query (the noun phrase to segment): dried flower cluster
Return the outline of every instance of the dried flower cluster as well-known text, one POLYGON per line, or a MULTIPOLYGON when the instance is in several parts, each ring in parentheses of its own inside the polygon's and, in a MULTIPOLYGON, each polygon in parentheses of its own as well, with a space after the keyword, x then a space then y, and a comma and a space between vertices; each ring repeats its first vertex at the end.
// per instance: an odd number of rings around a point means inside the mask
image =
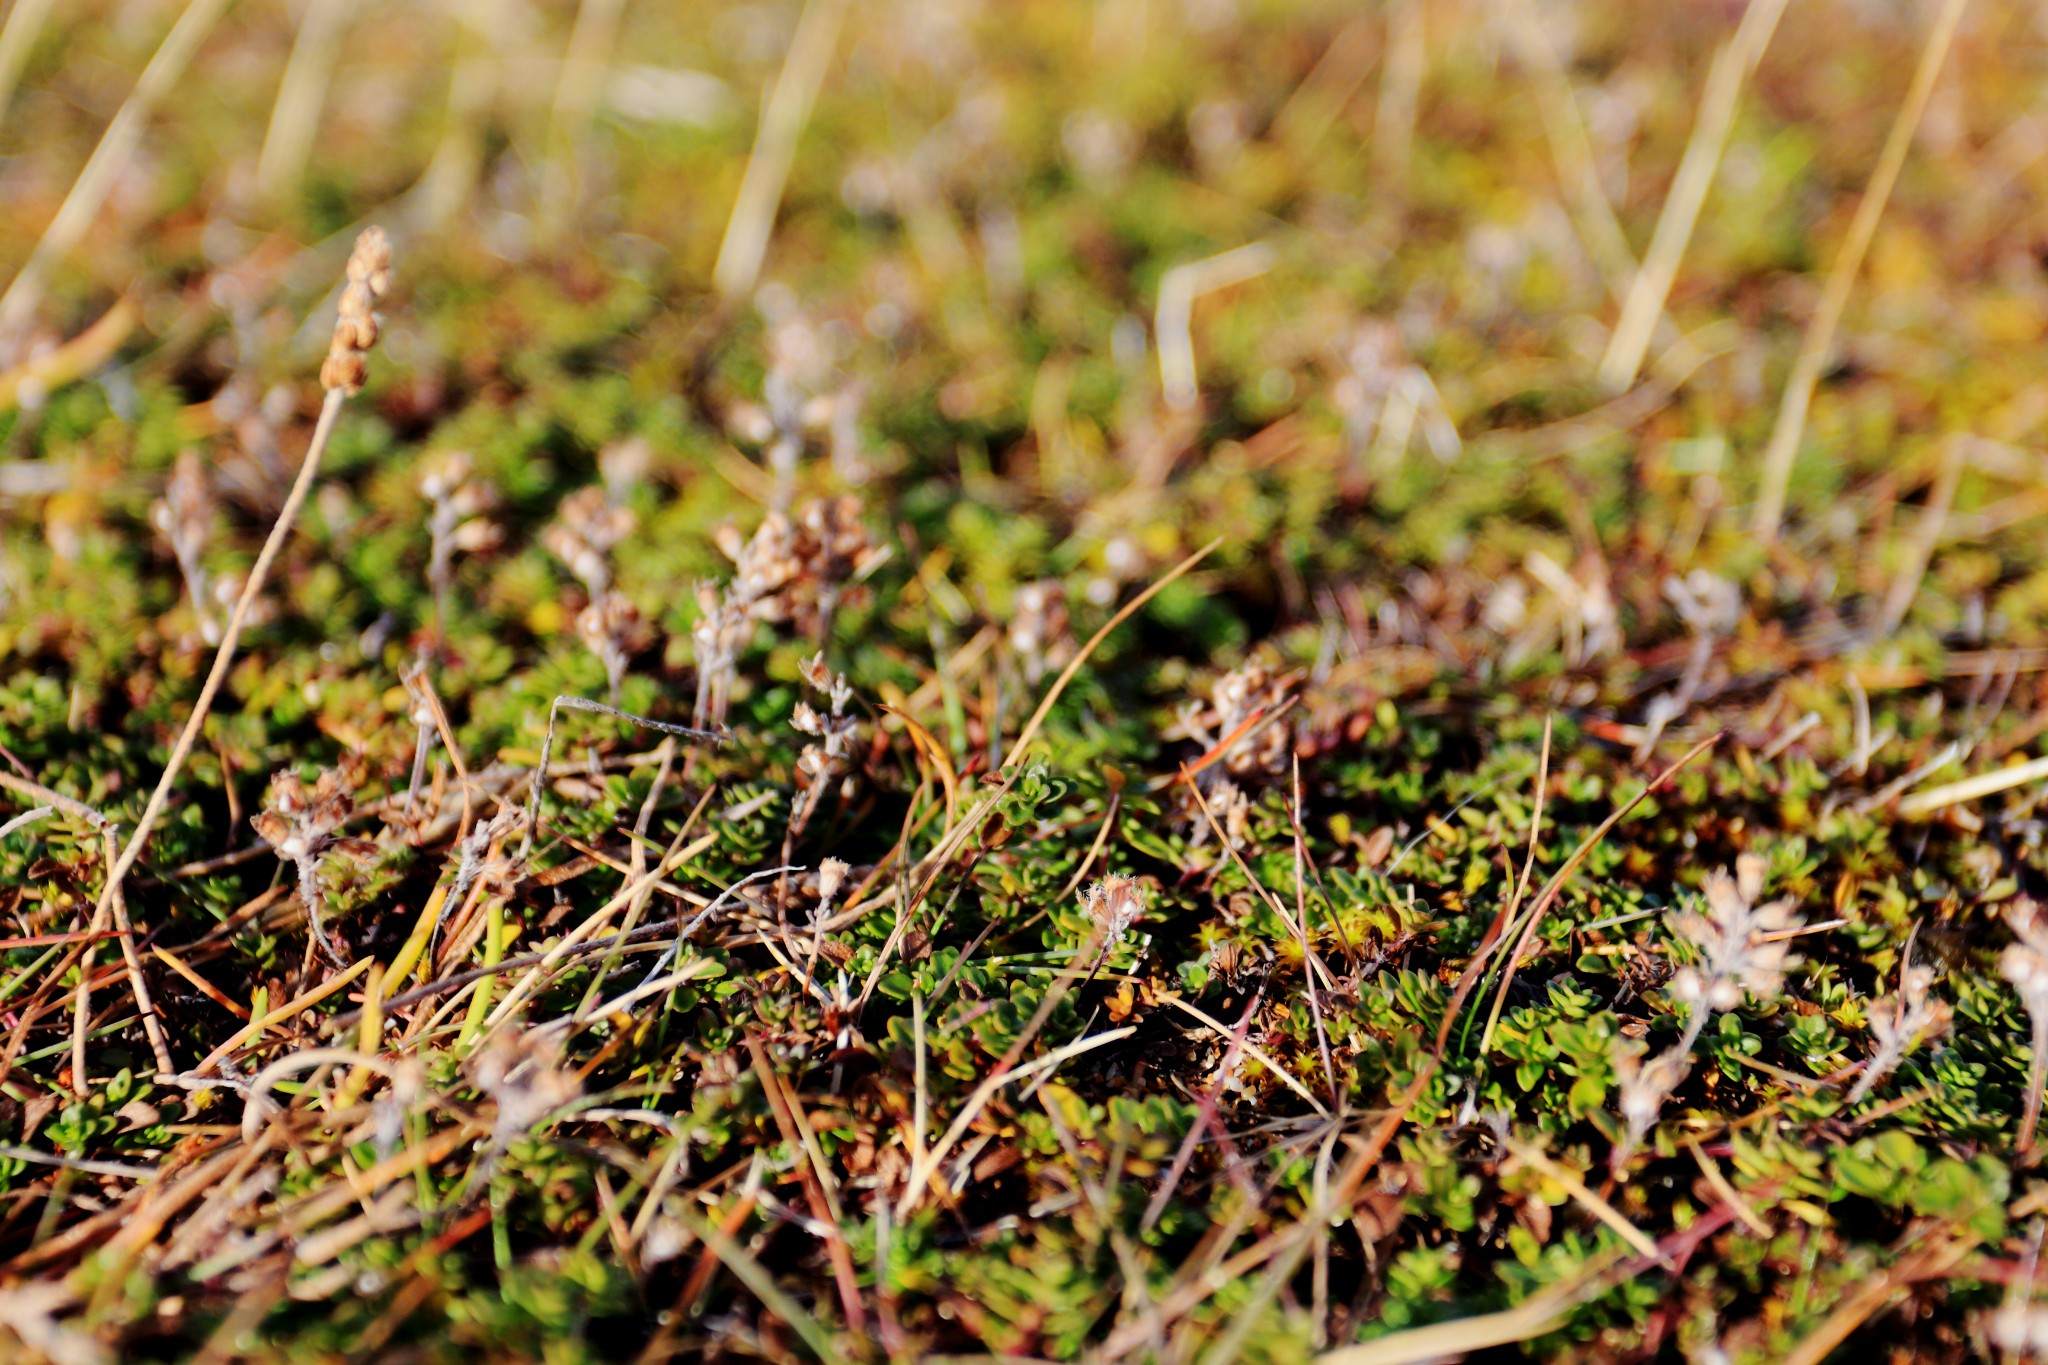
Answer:
POLYGON ((850 870, 849 864, 837 857, 827 857, 820 862, 818 873, 818 903, 813 919, 820 924, 829 918, 832 906, 843 887, 850 870))
POLYGON ((699 617, 692 630, 698 664, 698 692, 693 721, 700 726, 722 724, 728 707, 739 658, 756 623, 789 624, 822 645, 830 633, 831 620, 849 588, 865 579, 888 558, 888 547, 877 545, 861 523, 859 499, 850 496, 811 502, 796 519, 771 511, 749 539, 728 523, 717 532, 717 545, 734 564, 734 575, 722 592, 707 583, 697 588, 699 617))
POLYGON ((222 427, 233 434, 236 450, 218 458, 217 472, 223 495, 270 499, 290 478, 282 447, 282 434, 298 411, 299 396, 292 385, 279 382, 259 390, 259 382, 249 373, 233 375, 212 400, 213 413, 222 427))
POLYGON ((212 531, 216 508, 202 458, 196 450, 188 448, 178 455, 162 496, 151 508, 151 522, 168 543, 177 563, 204 642, 211 645, 219 642, 219 626, 212 613, 203 556, 212 531))
POLYGON ((293 864, 297 872, 299 898, 307 915, 311 937, 322 953, 338 967, 347 962, 325 933, 325 897, 320 878, 320 861, 330 851, 361 858, 376 853, 376 845, 368 840, 337 835, 354 812, 353 793, 364 781, 364 764, 360 755, 350 754, 336 767, 323 771, 311 787, 290 769, 275 775, 269 787, 264 810, 251 819, 254 829, 282 860, 293 864))
POLYGON ((602 596, 612 584, 611 552, 634 530, 637 521, 631 509, 614 500, 606 488, 594 484, 576 491, 563 500, 556 517, 542 532, 542 543, 585 588, 593 601, 602 596))
POLYGON ((1219 834, 1225 848, 1245 849, 1251 837, 1252 800, 1242 787, 1226 778, 1217 778, 1206 771, 1200 782, 1209 789, 1201 801, 1188 800, 1196 824, 1190 840, 1190 848, 1202 848, 1213 834, 1219 834), (1206 816, 1201 809, 1205 803, 1207 808, 1206 816))
POLYGON ((1133 926, 1146 912, 1146 899, 1142 883, 1136 877, 1110 876, 1093 883, 1083 892, 1081 906, 1100 931, 1105 954, 1123 940, 1133 926))
POLYGON ((609 446, 601 457, 606 482, 581 488, 563 501, 553 522, 542 532, 542 543, 584 587, 589 597, 575 619, 575 631, 606 669, 611 703, 617 706, 628 662, 652 643, 654 634, 635 603, 613 587, 612 551, 637 527, 637 517, 621 500, 625 491, 643 474, 649 449, 644 442, 630 441, 609 446))
POLYGON ((583 608, 575 621, 578 635, 604 665, 607 674, 611 705, 619 705, 624 677, 631 658, 649 647, 653 641, 653 631, 632 601, 615 589, 609 589, 583 608))
POLYGON ((1745 997, 1766 1002, 1783 991, 1785 969, 1792 963, 1787 939, 1802 923, 1788 898, 1761 904, 1766 864, 1752 853, 1737 858, 1733 875, 1718 870, 1708 876, 1705 892, 1706 912, 1686 911, 1673 917, 1672 928, 1698 952, 1700 961, 1677 972, 1668 990, 1672 998, 1689 1006, 1683 1035, 1668 1051, 1647 1060, 1635 1050, 1617 1050, 1612 1058, 1620 1082, 1618 1102, 1625 1131, 1609 1162, 1618 1170, 1655 1124, 1662 1106, 1690 1068, 1692 1048, 1713 1014, 1734 1009, 1745 997))
POLYGON ((1935 976, 1932 968, 1907 963, 1902 971, 1898 992, 1871 1002, 1868 1011, 1868 1024, 1876 1045, 1848 1099, 1852 1104, 1861 1101, 1897 1067, 1907 1054, 1923 1040, 1931 1041, 1946 1035, 1953 1019, 1950 1005, 1929 995, 1935 976))
POLYGON ((2031 1150, 2042 1104, 2044 1081, 2048 1081, 2048 919, 2037 902, 2023 898, 2012 903, 2005 917, 2016 939, 2001 954, 2000 969, 2028 1012, 2031 1026, 2031 1057, 2028 1092, 2019 1143, 2020 1151, 2031 1150))
POLYGON ((1190 700, 1181 706, 1169 737, 1191 739, 1202 746, 1205 756, 1222 746, 1223 752, 1203 767, 1197 779, 1204 794, 1201 801, 1188 800, 1195 825, 1193 844, 1199 848, 1216 831, 1229 847, 1243 847, 1249 838, 1253 802, 1245 786, 1269 781, 1285 773, 1293 745, 1292 726, 1269 715, 1286 701, 1290 681, 1275 675, 1265 663, 1255 658, 1222 675, 1212 687, 1208 704, 1190 700))
POLYGON ((458 865, 447 902, 460 904, 471 886, 480 880, 495 889, 509 889, 521 868, 518 860, 504 854, 504 844, 513 834, 521 832, 525 825, 525 811, 517 805, 507 804, 488 820, 478 822, 460 844, 458 865))
POLYGON ((1705 891, 1706 913, 1688 911, 1674 917, 1673 928, 1699 952, 1702 961, 1678 972, 1669 988, 1674 998, 1692 1007, 1686 1048, 1703 1026, 1708 1014, 1736 1008, 1745 993, 1759 1001, 1774 998, 1783 988, 1783 973, 1792 960, 1787 938, 1802 923, 1788 898, 1759 904, 1766 865, 1755 854, 1739 856, 1733 876, 1718 870, 1708 877, 1705 891))
POLYGON ((388 239, 381 228, 369 227, 358 237, 346 267, 346 281, 339 300, 337 320, 329 350, 319 375, 323 388, 352 395, 360 391, 367 377, 367 356, 380 335, 374 305, 389 288, 391 255, 388 239))
POLYGON ((465 451, 450 451, 424 462, 419 486, 430 507, 427 525, 430 538, 429 581, 435 604, 437 634, 446 633, 446 594, 452 578, 453 559, 456 552, 477 553, 495 548, 503 539, 502 529, 486 515, 498 506, 497 490, 491 483, 475 474, 471 457, 465 451))
POLYGON ((719 529, 716 544, 736 566, 728 597, 744 605, 753 620, 787 624, 821 642, 846 587, 866 579, 887 557, 889 550, 876 544, 860 520, 860 501, 851 495, 809 502, 795 519, 771 511, 749 540, 729 524, 719 529))
POLYGON ((1282 723, 1249 724, 1285 703, 1289 684, 1262 661, 1255 658, 1223 674, 1212 687, 1208 706, 1193 702, 1185 703, 1178 714, 1177 734, 1200 742, 1206 750, 1230 740, 1230 744, 1218 763, 1231 776, 1271 778, 1286 772, 1291 745, 1291 727, 1282 723))
POLYGON ((832 781, 850 768, 858 726, 857 719, 846 712, 853 695, 852 688, 843 674, 833 675, 825 666, 822 653, 800 665, 805 681, 822 696, 830 709, 822 714, 805 701, 799 700, 792 711, 792 726, 812 738, 799 755, 797 767, 806 780, 808 796, 792 819, 792 833, 800 834, 832 781))
POLYGON ((1613 1163, 1617 1168, 1634 1151, 1657 1122, 1664 1104, 1690 1070, 1692 1059, 1689 1052, 1674 1049, 1646 1058, 1645 1052, 1631 1048, 1617 1050, 1612 1057, 1618 1083, 1617 1107, 1625 1128, 1624 1137, 1617 1145, 1613 1163))
POLYGON ((710 584, 701 583, 695 588, 699 614, 691 629, 697 668, 696 698, 693 709, 693 724, 699 727, 722 725, 728 712, 740 654, 750 638, 753 620, 744 606, 729 591, 723 594, 710 584))
POLYGON ((623 505, 634 489, 644 481, 654 462, 655 448, 645 437, 633 436, 608 443, 599 451, 598 462, 602 482, 614 504, 623 505))
POLYGON ((811 433, 825 434, 836 473, 850 484, 864 482, 869 472, 862 457, 858 420, 866 395, 859 380, 833 384, 837 355, 831 324, 820 327, 802 314, 779 285, 761 290, 762 313, 771 321, 767 334, 767 369, 763 382, 762 403, 736 402, 727 414, 734 437, 760 447, 775 479, 775 506, 787 507, 795 487, 797 466, 811 433))

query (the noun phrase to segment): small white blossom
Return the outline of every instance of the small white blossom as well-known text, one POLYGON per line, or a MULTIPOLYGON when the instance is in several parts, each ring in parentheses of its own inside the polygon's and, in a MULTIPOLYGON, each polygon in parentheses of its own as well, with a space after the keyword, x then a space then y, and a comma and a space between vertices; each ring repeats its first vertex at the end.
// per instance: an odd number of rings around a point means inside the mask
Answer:
POLYGON ((1098 881, 1085 890, 1082 900, 1083 908, 1102 931, 1105 949, 1112 948, 1124 938, 1134 923, 1143 916, 1146 908, 1143 888, 1135 877, 1111 876, 1098 881))
POLYGON ((1705 1013, 1732 1010, 1746 993, 1757 1001, 1772 999, 1782 991, 1784 972, 1791 960, 1787 939, 1802 923, 1788 898, 1757 905, 1763 889, 1764 862, 1758 856, 1746 854, 1738 858, 1734 876, 1718 871, 1709 876, 1705 893, 1706 913, 1686 912, 1674 918, 1673 927, 1700 952, 1700 964, 1682 969, 1672 981, 1671 996, 1700 1010, 1695 1022, 1703 1023, 1705 1013))
POLYGON ((1618 1109, 1626 1128, 1625 1138, 1617 1146, 1613 1164, 1618 1166, 1638 1147, 1644 1137, 1657 1123, 1663 1106, 1690 1069, 1691 1057, 1688 1052, 1674 1049, 1645 1060, 1644 1054, 1632 1050, 1615 1052, 1613 1062, 1618 1080, 1618 1109))
POLYGON ((1947 1003, 1928 995, 1935 976, 1930 967, 1909 965, 1903 972, 1898 993, 1872 1002, 1868 1012, 1868 1022, 1875 1048, 1849 1098, 1851 1104, 1861 1100, 1883 1081, 1922 1039, 1937 1039, 1949 1030, 1952 1012, 1947 1003))

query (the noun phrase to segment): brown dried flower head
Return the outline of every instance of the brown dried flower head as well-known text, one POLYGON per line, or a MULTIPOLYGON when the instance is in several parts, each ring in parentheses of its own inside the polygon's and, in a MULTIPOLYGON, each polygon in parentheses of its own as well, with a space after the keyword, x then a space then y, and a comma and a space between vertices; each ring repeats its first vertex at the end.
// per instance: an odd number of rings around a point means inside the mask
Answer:
POLYGON ((1208 706, 1192 700, 1181 706, 1173 734, 1195 740, 1207 749, 1231 740, 1222 758, 1222 769, 1233 777, 1273 777, 1285 772, 1292 745, 1291 727, 1283 721, 1268 720, 1263 724, 1249 724, 1286 703, 1289 688, 1288 679, 1278 676, 1260 659, 1252 659, 1221 676, 1213 686, 1208 706))
POLYGON ((806 683, 819 692, 829 704, 829 712, 822 714, 804 700, 796 701, 792 713, 792 727, 821 741, 806 745, 798 758, 798 768, 818 787, 848 766, 853 755, 858 731, 858 718, 846 713, 854 692, 844 674, 834 674, 826 667, 822 653, 798 664, 806 683))
POLYGON ((361 858, 376 854, 377 845, 368 840, 337 835, 354 811, 353 791, 364 781, 365 765, 361 755, 351 753, 336 767, 324 771, 310 788, 295 772, 286 770, 272 779, 264 810, 250 821, 261 838, 273 848, 279 858, 296 866, 299 898, 307 914, 310 933, 323 953, 340 966, 344 958, 326 935, 324 924, 325 898, 320 879, 320 860, 331 851, 361 858))
POLYGON ((835 857, 828 857, 821 861, 819 869, 819 892, 821 903, 829 904, 836 898, 850 870, 849 864, 835 857))
POLYGON ((384 231, 372 226, 360 234, 348 262, 333 337, 320 376, 323 388, 352 395, 361 390, 367 375, 366 356, 378 340, 379 328, 374 308, 390 284, 391 249, 384 231))
POLYGON ((557 518, 541 533, 544 546, 587 588, 593 599, 601 597, 611 584, 611 551, 633 531, 638 521, 631 509, 613 502, 603 486, 591 485, 577 491, 562 501, 557 518))
POLYGON ((607 590, 579 612, 575 625, 579 635, 605 666, 613 700, 616 705, 626 670, 632 657, 650 646, 653 640, 652 630, 633 602, 617 590, 607 590))
POLYGON ((721 527, 715 538, 720 549, 734 562, 735 570, 728 597, 758 621, 793 623, 800 631, 815 632, 821 619, 829 617, 846 587, 865 578, 889 556, 888 547, 876 545, 859 518, 860 502, 850 495, 834 500, 819 500, 806 505, 795 519, 772 511, 749 539, 732 526, 721 527))
MULTIPOLYGON (((337 839, 333 833, 344 825, 354 811, 353 791, 364 779, 364 764, 360 755, 349 754, 337 767, 323 771, 311 787, 293 771, 283 771, 272 779, 264 810, 250 820, 257 833, 285 860, 299 860, 345 846, 349 852, 364 852, 367 841, 337 839)), ((367 844, 367 851, 374 851, 375 845, 367 844)))

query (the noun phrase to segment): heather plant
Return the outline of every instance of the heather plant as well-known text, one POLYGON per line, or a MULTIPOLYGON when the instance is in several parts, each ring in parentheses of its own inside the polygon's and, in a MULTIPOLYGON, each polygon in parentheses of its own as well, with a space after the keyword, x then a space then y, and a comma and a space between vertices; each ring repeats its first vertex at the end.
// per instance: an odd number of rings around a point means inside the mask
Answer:
POLYGON ((1867 1012, 1874 1047, 1848 1097, 1852 1104, 1864 1099, 1895 1070, 1908 1053, 1921 1044, 1937 1041, 1950 1031, 1954 1017, 1950 1005, 1930 994, 1936 977, 1932 967, 1911 964, 1909 955, 1902 964, 1897 991, 1870 1001, 1867 1012))
POLYGON ((1675 972, 1666 989, 1672 1000, 1685 1006, 1686 1018, 1680 1038, 1662 1053, 1648 1057, 1639 1049, 1619 1046, 1613 1054, 1624 1133, 1610 1157, 1610 1166, 1618 1171, 1658 1120, 1661 1110, 1691 1068, 1694 1046, 1715 1014, 1733 1010, 1746 999, 1759 1004, 1771 1002, 1785 990, 1785 971, 1791 961, 1789 941, 1802 924, 1789 899, 1762 902, 1766 862, 1755 853, 1739 855, 1732 873, 1718 869, 1708 875, 1700 909, 1685 910, 1670 918, 1675 937, 1687 945, 1697 960, 1675 972))

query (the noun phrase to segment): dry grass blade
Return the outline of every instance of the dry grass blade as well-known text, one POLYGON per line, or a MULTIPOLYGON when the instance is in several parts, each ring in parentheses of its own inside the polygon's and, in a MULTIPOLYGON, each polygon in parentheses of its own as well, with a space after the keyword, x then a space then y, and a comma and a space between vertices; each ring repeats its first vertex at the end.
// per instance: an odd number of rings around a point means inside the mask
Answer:
MULTIPOLYGON (((382 231, 373 227, 360 236, 349 266, 351 289, 344 291, 335 337, 321 374, 326 391, 319 417, 292 487, 239 594, 198 697, 133 832, 109 871, 94 917, 108 914, 124 879, 139 857, 226 677, 252 609, 306 501, 346 397, 360 387, 363 357, 376 340, 377 331, 372 306, 388 286, 389 250, 382 231)), ((205 0, 194 0, 187 19, 205 0)))
POLYGON ((1145 5, 447 0, 361 12, 340 0, 96 0, 0 0, 0 254, 23 311, 0 372, 0 1360, 383 1356, 907 1361, 1021 1351, 1114 1364, 1654 1356, 1705 1342, 1919 1356, 2048 1337, 2033 1180, 2048 1079, 2048 910, 2027 893, 2048 798, 2048 541, 2048 390, 2023 361, 2048 319, 2024 207, 2048 160, 2025 19, 1950 0, 1730 0, 1676 17, 1620 0, 1145 5), (1790 486, 1800 535, 1749 536, 1757 473, 1802 335, 1823 358, 1790 486), (352 220, 407 234, 407 325, 375 357, 387 245, 366 234, 334 308, 311 307, 355 242, 352 220))
POLYGON ((17 0, 9 9, 4 25, 0 25, 0 126, 4 123, 23 70, 56 0, 17 0))
POLYGON ((1566 1281, 1543 1290, 1511 1309, 1397 1332, 1366 1343, 1328 1351, 1315 1358, 1319 1365, 1416 1365, 1526 1341, 1554 1329, 1571 1309, 1609 1289, 1611 1265, 1619 1253, 1608 1253, 1566 1281))
POLYGON ((1272 246, 1257 241, 1211 257, 1173 267, 1161 278, 1156 305, 1155 330, 1164 398, 1169 407, 1183 410, 1193 407, 1199 395, 1191 327, 1194 301, 1201 295, 1248 281, 1270 270, 1276 258, 1272 246))
POLYGON ((1714 57, 1707 77, 1694 127, 1667 195, 1642 265, 1631 280, 1619 318, 1599 366, 1598 382, 1611 393, 1624 390, 1635 381, 1715 175, 1733 125, 1742 84, 1755 69, 1784 12, 1787 0, 1749 0, 1735 35, 1714 57))
POLYGON ((198 48, 232 0, 190 0, 116 114, 40 240, 0 300, 0 361, 8 358, 41 301, 46 274, 77 247, 139 145, 151 114, 187 68, 198 48))
POLYGON ((59 346, 36 354, 0 374, 0 414, 18 406, 30 392, 43 395, 94 372, 112 358, 138 325, 138 309, 126 295, 77 336, 59 346))
POLYGON ((1931 815, 1944 809, 2013 788, 2048 779, 2048 756, 2007 766, 1909 795, 1898 802, 1897 810, 1900 815, 1910 817, 1931 815))
POLYGON ((1944 0, 1932 24, 1910 86, 1825 285, 1822 299, 1804 334, 1764 456, 1761 491, 1752 522, 1752 532, 1767 543, 1777 538, 1785 506, 1788 487, 1815 388, 1830 358, 1837 329, 1884 210, 1923 117, 1967 0, 1944 0))
POLYGON ((375 959, 363 958, 350 967, 326 981, 320 986, 252 1020, 210 1053, 193 1070, 194 1074, 203 1074, 251 1040, 260 1037, 263 1032, 300 1014, 345 988, 374 964, 375 959))
POLYGON ((833 1365, 846 1358, 831 1337, 819 1323, 782 1289, 773 1276, 750 1252, 736 1242, 723 1228, 707 1220, 696 1219, 693 1230, 711 1252, 755 1295, 766 1308, 787 1324, 822 1361, 833 1365))
POLYGON ((1181 999, 1169 998, 1168 1003, 1199 1021, 1224 1040, 1240 1048, 1274 1075, 1280 1081, 1312 1107, 1320 1117, 1330 1118, 1330 1110, 1317 1099, 1312 1091, 1263 1050, 1248 1040, 1238 1040, 1231 1029, 1213 1016, 1181 999))
POLYGON ((1509 1152, 1519 1161, 1535 1169, 1567 1190, 1573 1199, 1642 1256, 1655 1260, 1662 1259, 1656 1244, 1609 1203, 1589 1188, 1579 1176, 1562 1166, 1532 1144, 1509 1137, 1505 1144, 1509 1152))
POLYGON ((1783 1365, 1820 1365, 1869 1319, 1897 1297, 1905 1293, 1913 1280, 1946 1273, 1974 1249, 1981 1240, 1973 1235, 1944 1239, 1941 1244, 1909 1259, 1908 1263, 1872 1276, 1856 1286, 1820 1326, 1805 1337, 1783 1359, 1783 1365))
MULTIPOLYGON (((1057 676, 998 766, 1007 770, 1017 764, 1063 692, 1087 661, 1114 630, 1136 613, 1155 596, 1194 568, 1225 542, 1218 536, 1181 561, 1120 609, 1095 632, 1057 676)), ((966 825, 974 825, 978 817, 970 817, 966 825)))
POLYGON ((764 261, 775 218, 799 140, 828 67, 846 9, 847 0, 807 0, 787 57, 768 101, 714 268, 713 281, 721 297, 736 299, 752 290, 764 261))
POLYGON ((543 240, 554 241, 576 214, 584 189, 577 167, 618 33, 625 0, 581 0, 564 56, 551 111, 547 160, 544 166, 539 208, 543 240))
POLYGON ((1049 1072, 1073 1057, 1131 1036, 1137 1031, 1134 1027, 1126 1026, 1076 1040, 1033 1061, 987 1078, 970 1096, 948 1129, 926 1154, 923 1161, 914 1163, 907 1179, 905 1192, 895 1208, 898 1221, 908 1217, 915 1208, 930 1179, 936 1174, 948 1153, 1005 1083, 1019 1081, 1041 1073, 1049 1072))
POLYGON ((272 198, 296 190, 314 142, 337 56, 342 28, 349 11, 348 0, 309 0, 301 17, 260 152, 257 178, 261 193, 272 198))
POLYGON ((1533 0, 1504 0, 1505 16, 1517 56, 1530 75, 1544 129, 1581 240, 1611 294, 1619 301, 1640 272, 1601 181, 1576 92, 1551 40, 1533 8, 1533 0))
POLYGON ((1496 993, 1480 1043, 1480 1055, 1489 1053, 1496 1027, 1519 965, 1526 953, 1544 914, 1554 902, 1571 875, 1595 846, 1641 802, 1664 787, 1696 758, 1717 744, 1722 735, 1716 734, 1697 744, 1682 757, 1659 774, 1637 794, 1610 814, 1602 824, 1592 831, 1545 886, 1529 910, 1521 932, 1505 961, 1501 983, 1496 993))

